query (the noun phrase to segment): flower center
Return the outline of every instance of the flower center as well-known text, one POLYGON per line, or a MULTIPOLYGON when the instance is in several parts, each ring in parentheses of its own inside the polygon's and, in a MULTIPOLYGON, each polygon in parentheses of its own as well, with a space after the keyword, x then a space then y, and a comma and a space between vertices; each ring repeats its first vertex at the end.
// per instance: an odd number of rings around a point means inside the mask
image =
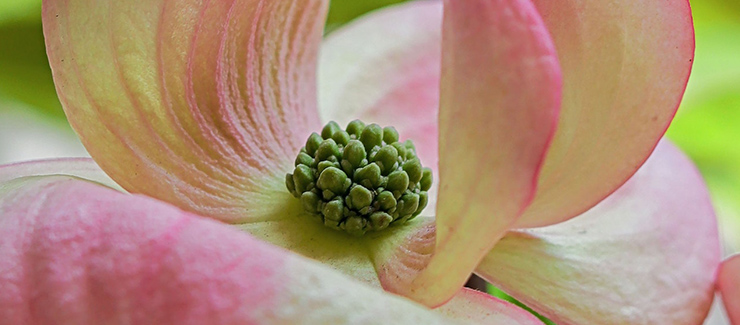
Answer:
POLYGON ((358 119, 349 123, 344 131, 333 120, 323 128, 321 134, 312 133, 296 158, 294 172, 286 175, 286 186, 293 196, 300 199, 305 211, 317 217, 328 227, 360 236, 369 231, 378 231, 394 224, 403 223, 415 217, 427 206, 428 192, 432 184, 432 169, 422 167, 414 146, 410 140, 400 143, 397 131, 392 127, 382 128, 376 124, 366 125, 358 119))

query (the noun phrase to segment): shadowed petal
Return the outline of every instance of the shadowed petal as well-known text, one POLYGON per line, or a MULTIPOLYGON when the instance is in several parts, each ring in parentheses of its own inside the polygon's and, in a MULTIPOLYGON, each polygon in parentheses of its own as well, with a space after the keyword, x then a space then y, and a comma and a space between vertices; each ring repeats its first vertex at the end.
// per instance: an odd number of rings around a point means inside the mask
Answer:
POLYGON ((0 166, 0 183, 7 182, 17 178, 32 176, 39 176, 62 175, 72 176, 95 182, 120 191, 124 190, 107 176, 91 158, 59 158, 57 159, 40 160, 4 165, 0 166))
POLYGON ((719 239, 714 213, 707 190, 700 175, 688 158, 667 141, 663 141, 643 167, 622 187, 601 203, 581 216, 560 224, 538 229, 514 231, 507 234, 486 257, 476 270, 478 274, 560 325, 613 324, 701 324, 713 300, 715 276, 720 259, 719 239))
POLYGON ((690 8, 688 0, 643 1, 639 0, 613 1, 568 0, 564 1, 533 0, 554 40, 563 73, 563 105, 557 132, 539 179, 537 197, 516 225, 523 228, 553 224, 574 217, 595 205, 624 183, 645 161, 664 133, 677 109, 687 82, 694 55, 694 35, 690 8))
POLYGON ((441 306, 435 310, 451 318, 464 320, 471 324, 510 324, 533 325, 542 325, 543 323, 532 314, 508 302, 499 299, 485 293, 466 288, 462 288, 449 302, 441 306))
POLYGON ((736 325, 740 324, 740 255, 736 255, 723 262, 721 267, 718 280, 719 288, 722 294, 722 299, 725 305, 726 311, 732 325, 736 325))
POLYGON ((412 238, 393 252, 384 251, 379 265, 382 285, 388 290, 411 297, 430 306, 437 306, 454 295, 481 259, 493 246, 529 203, 534 193, 538 171, 554 130, 560 99, 560 72, 552 43, 534 7, 527 1, 480 0, 476 1, 446 1, 444 14, 441 101, 439 121, 440 156, 439 165, 439 200, 437 204, 436 236, 433 254, 429 255, 429 247, 412 238), (426 260, 407 264, 406 259, 416 260, 421 256, 430 257, 426 260))
POLYGON ((14 324, 260 324, 374 324, 378 323, 439 324, 451 322, 408 300, 372 289, 307 259, 268 245, 223 224, 185 212, 147 197, 120 193, 91 183, 63 176, 21 178, 3 183, 0 192, 0 320, 14 324))
POLYGON ((320 127, 316 111, 315 84, 316 61, 327 4, 325 0, 295 1, 228 0, 224 1, 164 0, 142 1, 44 0, 43 18, 47 49, 57 90, 68 118, 92 156, 109 175, 128 191, 158 198, 188 210, 229 222, 242 222, 269 219, 276 213, 270 209, 289 197, 284 188, 284 176, 307 134, 320 127))

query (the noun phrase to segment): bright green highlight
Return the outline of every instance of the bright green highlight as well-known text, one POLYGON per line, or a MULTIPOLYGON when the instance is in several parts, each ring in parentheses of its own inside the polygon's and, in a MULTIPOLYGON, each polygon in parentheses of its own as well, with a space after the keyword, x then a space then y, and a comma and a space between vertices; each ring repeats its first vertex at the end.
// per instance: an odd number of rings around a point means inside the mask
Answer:
POLYGON ((376 124, 366 125, 358 119, 349 123, 345 129, 341 129, 337 123, 331 121, 322 129, 321 134, 312 133, 296 157, 294 172, 286 175, 286 187, 293 196, 301 200, 304 211, 320 220, 327 227, 343 231, 358 237, 369 231, 379 231, 395 224, 403 223, 416 217, 428 204, 428 192, 432 184, 432 169, 422 167, 414 146, 410 140, 400 143, 397 131, 392 127, 383 128, 376 124))

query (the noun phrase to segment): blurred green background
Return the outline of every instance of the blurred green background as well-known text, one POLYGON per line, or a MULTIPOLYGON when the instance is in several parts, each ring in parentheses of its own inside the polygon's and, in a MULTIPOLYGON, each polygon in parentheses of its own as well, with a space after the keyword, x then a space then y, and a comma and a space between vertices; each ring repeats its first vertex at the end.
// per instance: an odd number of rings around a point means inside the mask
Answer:
MULTIPOLYGON (((694 68, 681 109, 668 132, 668 136, 689 154, 698 165, 710 188, 718 213, 726 254, 740 251, 740 0, 697 0, 691 1, 695 20, 697 49, 694 68)), ((52 141, 69 142, 64 137, 74 139, 57 99, 45 53, 40 16, 41 0, 0 0, 0 159, 3 144, 29 137, 25 134, 42 134, 52 132, 47 136, 41 136, 38 141, 52 141)), ((399 2, 404 0, 334 0, 332 4, 326 29, 328 33, 356 17, 373 9, 399 2)), ((63 152, 76 152, 72 149, 63 152)))

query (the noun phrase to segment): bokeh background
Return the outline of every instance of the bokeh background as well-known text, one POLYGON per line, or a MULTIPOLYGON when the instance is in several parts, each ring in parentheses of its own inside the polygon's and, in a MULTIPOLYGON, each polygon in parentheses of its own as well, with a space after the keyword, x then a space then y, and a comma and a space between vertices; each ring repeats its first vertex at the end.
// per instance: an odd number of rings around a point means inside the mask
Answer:
MULTIPOLYGON (((717 211, 726 255, 740 251, 740 0, 692 0, 696 32, 696 56, 693 70, 683 103, 667 135, 693 158, 708 183, 717 211)), ((68 125, 56 95, 45 53, 40 14, 42 0, 0 0, 0 164, 10 162, 50 157, 87 155, 85 151, 68 125)), ((356 17, 374 9, 406 0, 333 0, 326 29, 327 34, 356 17)), ((719 311, 715 313, 706 324, 722 324, 727 323, 719 311)))

